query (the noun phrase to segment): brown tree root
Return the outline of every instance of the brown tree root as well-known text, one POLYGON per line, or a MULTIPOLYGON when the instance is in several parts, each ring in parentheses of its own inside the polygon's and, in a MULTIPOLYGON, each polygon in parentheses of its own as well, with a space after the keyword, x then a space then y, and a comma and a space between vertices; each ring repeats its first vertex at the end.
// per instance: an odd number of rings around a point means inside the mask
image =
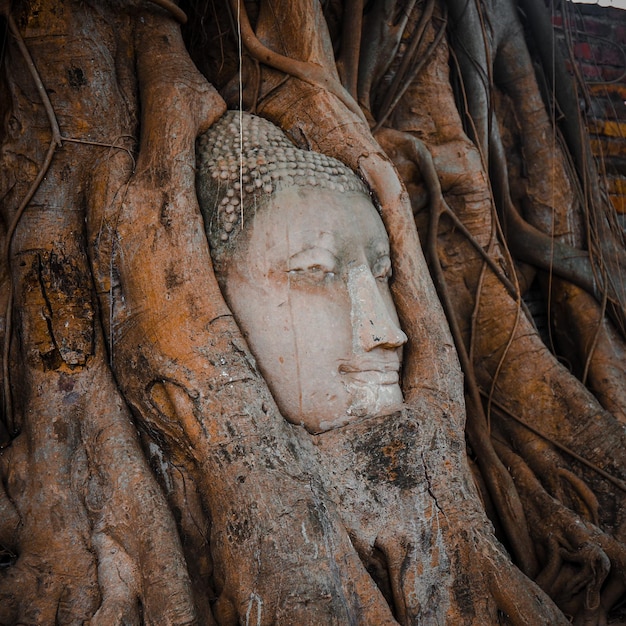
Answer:
POLYGON ((371 419, 314 437, 315 450, 327 471, 328 489, 336 494, 341 514, 363 561, 368 564, 379 582, 388 577, 390 601, 401 624, 436 623, 497 623, 499 610, 514 624, 567 623, 563 617, 533 583, 511 566, 507 556, 493 541, 491 531, 479 507, 472 507, 474 487, 471 481, 451 477, 467 476, 465 455, 458 431, 441 432, 434 420, 423 420, 422 415, 438 414, 445 419, 450 419, 442 397, 438 404, 422 403, 409 410, 383 419, 371 419), (473 585, 466 585, 467 576, 471 577, 473 585), (450 582, 444 585, 439 582, 442 578, 450 582))
MULTIPOLYGON (((198 615, 199 624, 212 624, 214 620, 212 606, 218 598, 214 583, 214 567, 210 547, 211 526, 210 515, 202 500, 202 496, 193 478, 194 468, 184 459, 176 456, 168 457, 157 441, 145 431, 141 431, 143 447, 149 463, 166 497, 169 507, 176 521, 181 539, 182 547, 191 581, 194 602, 198 615)), ((237 618, 233 615, 223 621, 229 623, 237 618)))
MULTIPOLYGON (((599 438, 584 430, 585 416, 599 408, 576 380, 556 366, 524 317, 519 315, 519 305, 513 301, 495 274, 488 270, 481 280, 482 255, 456 232, 441 225, 437 233, 438 258, 433 264, 441 263, 456 314, 466 323, 461 328, 465 344, 473 346, 476 377, 481 387, 493 388, 494 400, 517 411, 523 407, 525 421, 545 430, 547 415, 551 415, 547 436, 573 448, 573 439, 563 436, 563 425, 568 423, 577 430, 577 450, 585 449, 590 461, 622 479, 624 465, 619 448, 620 436, 607 435, 604 443, 614 442, 603 461, 593 450, 601 444, 599 438), (620 454, 618 473, 606 462, 620 454), (526 372, 524 365, 530 358, 534 370, 526 372), (467 322, 473 313, 476 321, 473 327, 467 322), (545 385, 537 385, 537 379, 551 381, 545 385), (499 312, 497 320, 491 315, 495 309, 499 312)), ((453 129, 450 120, 455 118, 445 94, 430 90, 427 82, 413 84, 392 121, 393 125, 425 140, 432 153, 445 198, 472 236, 483 246, 489 246, 495 262, 502 266, 503 260, 497 246, 490 246, 494 216, 489 192, 484 183, 487 179, 476 151, 462 136, 462 131, 453 129), (445 126, 447 130, 445 137, 435 130, 445 126)), ((565 473, 565 489, 584 515, 597 516, 603 527, 614 527, 616 502, 610 504, 610 514, 598 507, 594 493, 602 480, 596 475, 589 483, 565 473)), ((440 77, 440 64, 446 61, 442 52, 425 71, 426 77, 440 77)), ((607 414, 600 419, 608 429, 619 430, 607 414)), ((518 492, 525 510, 530 506, 528 492, 518 492)), ((432 218, 429 225, 430 241, 434 239, 432 218)), ((581 619, 586 610, 582 605, 576 615, 581 619)), ((425 232, 423 213, 417 219, 425 232)), ((570 510, 568 519, 577 520, 577 514, 570 510)), ((555 471, 563 465, 554 457, 555 471)), ((435 193, 430 200, 436 205, 439 196, 435 193)), ((558 561, 554 566, 557 572, 561 572, 558 561)), ((559 523, 569 524, 563 516, 559 523)), ((403 146, 394 146, 400 154, 403 146)), ((548 457, 546 472, 552 463, 548 457)), ((565 567, 559 576, 567 576, 565 567)), ((537 542, 534 534, 531 549, 537 542)), ((426 182, 429 174, 421 176, 426 182)), ((412 171, 403 164, 404 171, 412 171)))
POLYGON ((279 414, 219 293, 195 196, 194 137, 224 112, 224 103, 190 64, 179 35, 169 23, 150 17, 136 30, 142 118, 142 140, 135 174, 129 179, 113 158, 102 166, 95 177, 87 222, 92 243, 92 260, 104 310, 112 311, 109 332, 114 344, 113 360, 118 380, 141 422, 170 458, 183 459, 193 470, 192 477, 211 516, 210 547, 218 600, 214 608, 218 622, 244 621, 251 614, 261 625, 288 620, 297 623, 393 622, 387 606, 360 563, 337 516, 320 487, 314 465, 294 446, 286 423, 279 414), (110 284, 110 264, 115 268, 116 282, 110 284))
POLYGON ((68 210, 64 216, 50 212, 38 212, 31 209, 17 240, 16 304, 19 310, 20 354, 29 356, 20 363, 21 433, 1 455, 3 477, 20 523, 9 540, 19 558, 1 574, 2 623, 70 623, 81 620, 104 625, 120 622, 139 623, 141 612, 146 619, 166 624, 192 624, 196 619, 188 578, 173 519, 144 460, 131 422, 104 360, 104 346, 98 338, 85 359, 69 368, 64 359, 71 357, 53 346, 61 347, 59 329, 70 329, 64 338, 68 345, 80 346, 81 330, 74 317, 82 313, 84 323, 93 324, 87 305, 91 292, 79 293, 88 276, 87 259, 80 251, 80 212, 68 210), (64 296, 72 296, 84 306, 81 312, 69 306, 59 306, 64 296), (47 476, 46 491, 41 491, 41 476, 47 476), (133 526, 136 519, 143 519, 141 532, 133 526), (42 235, 60 245, 56 251, 42 235), (41 310, 47 310, 48 324, 41 316, 41 310))
POLYGON ((370 112, 374 109, 373 92, 391 63, 398 49, 407 25, 409 17, 413 11, 417 0, 410 0, 406 2, 380 2, 370 6, 367 14, 363 16, 362 27, 362 40, 368 42, 368 46, 363 46, 360 52, 358 83, 358 102, 366 111, 370 112))
MULTIPOLYGON (((514 487, 504 467, 489 444, 489 438, 487 434, 487 421, 483 409, 471 362, 464 344, 463 338, 437 254, 437 245, 436 241, 440 217, 445 209, 448 214, 452 213, 444 201, 432 158, 423 144, 409 134, 391 130, 385 130, 384 135, 386 142, 396 153, 401 151, 405 158, 412 158, 418 167, 431 199, 431 216, 429 224, 428 249, 431 270, 437 286, 439 296, 447 315, 463 369, 466 375, 467 401, 470 406, 466 431, 470 443, 477 455, 479 465, 493 501, 499 512, 506 532, 512 545, 514 553, 520 561, 522 570, 531 575, 537 567, 532 558, 532 546, 526 528, 522 507, 514 487)), ((475 243, 471 235, 469 241, 475 243)))
POLYGON ((345 4, 342 25, 342 34, 341 49, 337 59, 336 66, 342 83, 352 98, 357 103, 358 94, 358 84, 359 62, 361 43, 364 0, 348 0, 345 4))
MULTIPOLYGON (((519 54, 511 51, 506 54, 507 62, 502 64, 497 79, 502 82, 506 97, 496 91, 496 112, 502 131, 502 141, 506 156, 514 203, 524 208, 526 219, 534 226, 552 238, 578 248, 586 246, 585 223, 589 218, 583 210, 583 198, 577 188, 576 176, 569 167, 558 137, 543 106, 535 76, 529 61, 521 62, 519 54), (519 164, 523 160, 525 172, 523 177, 519 164), (553 142, 545 141, 552 133, 553 142)), ((592 298, 578 287, 553 275, 550 269, 541 280, 551 319, 552 339, 558 355, 567 359, 577 377, 587 384, 604 407, 623 421, 626 399, 623 376, 624 347, 622 338, 605 315, 606 302, 592 298)), ((603 299, 608 301, 608 295, 605 291, 603 299)))
MULTIPOLYGON (((363 114, 356 102, 338 79, 334 64, 321 66, 310 62, 306 62, 279 54, 262 44, 257 37, 250 24, 245 6, 241 0, 230 0, 230 5, 241 30, 241 37, 246 49, 254 59, 286 74, 297 78, 316 87, 320 88, 336 97, 354 114, 364 120, 363 114)), ((274 11, 279 10, 275 6, 274 11)))
POLYGON ((554 335, 558 345, 559 356, 565 356, 572 365, 574 373, 585 383, 606 410, 610 411, 617 419, 626 424, 626 382, 623 374, 626 364, 626 351, 622 337, 617 332, 611 322, 603 316, 601 308, 596 301, 583 291, 575 286, 567 283, 553 280, 551 287, 551 311, 553 318, 554 335))
MULTIPOLYGON (((92 163, 92 152, 59 151, 51 163, 44 184, 27 170, 8 189, 2 188, 5 223, 15 223, 13 277, 17 330, 12 363, 14 391, 18 399, 15 424, 22 431, 0 455, 0 474, 6 487, 10 507, 3 522, 1 544, 9 546, 10 554, 0 575, 1 623, 139 623, 142 619, 165 624, 188 624, 196 622, 189 581, 173 519, 144 459, 126 405, 122 402, 105 360, 105 351, 94 315, 90 276, 84 252, 81 186, 78 182, 92 163), (30 195, 35 198, 22 218, 20 207, 30 195), (139 530, 134 520, 143 520, 139 530)), ((11 163, 12 155, 23 155, 36 165, 39 148, 35 130, 4 144, 3 158, 11 163)), ((24 128, 45 128, 45 119, 34 123, 20 119, 32 109, 28 87, 11 82, 15 121, 24 128)), ((64 29, 64 53, 79 59, 75 48, 81 24, 94 26, 87 14, 72 15, 69 23, 54 22, 55 28, 64 29)), ((68 85, 44 80, 61 102, 68 85)), ((50 39, 40 38, 34 54, 49 45, 50 39)), ((48 24, 45 9, 40 18, 48 24)), ((98 32, 106 38, 106 27, 98 32)))
MULTIPOLYGON (((351 164, 355 163, 377 195, 391 240, 395 275, 394 294, 404 328, 409 330, 409 335, 430 338, 417 346, 408 345, 405 357, 404 389, 406 401, 410 404, 434 395, 436 383, 432 375, 432 363, 449 362, 445 352, 450 341, 434 319, 424 320, 419 312, 427 296, 432 294, 432 285, 423 280, 423 258, 417 252, 417 242, 406 194, 400 185, 396 185, 393 171, 366 134, 354 136, 347 135, 347 129, 359 130, 347 111, 335 107, 332 129, 319 122, 328 114, 329 104, 323 93, 309 91, 306 97, 307 113, 316 124, 309 124, 306 119, 289 117, 294 108, 287 105, 292 94, 297 95, 301 106, 303 96, 301 90, 297 92, 292 84, 286 83, 259 103, 259 110, 270 117, 276 116, 282 125, 307 144, 330 153, 351 164), (350 139, 342 141, 337 136, 344 132, 350 139), (337 119, 344 120, 343 124, 337 124, 337 119), (422 305, 416 303, 416 296, 422 305)), ((412 623, 421 610, 411 595, 413 568, 410 564, 424 557, 410 551, 411 531, 407 530, 402 539, 373 535, 362 529, 357 530, 350 518, 350 504, 340 507, 345 522, 352 531, 357 547, 366 563, 377 562, 376 569, 381 570, 380 559, 385 558, 388 582, 380 585, 389 587, 399 619, 412 623), (402 581, 396 568, 404 562, 402 581)), ((522 610, 516 619, 525 624, 524 619, 522 610)), ((441 472, 432 467, 432 475, 441 476, 441 472)), ((449 393, 449 388, 438 397, 439 401, 449 393)), ((342 476, 342 471, 333 471, 333 476, 342 476)), ((328 457, 342 456, 333 451, 328 457)), ((468 600, 466 610, 470 606, 474 603, 468 600)), ((527 605, 528 615, 533 614, 527 605)))
POLYGON ((498 453, 508 465, 519 490, 523 494, 531 529, 538 546, 542 546, 545 566, 537 578, 538 582, 567 614, 576 616, 576 623, 595 625, 606 624, 608 612, 616 598, 626 590, 626 548, 590 523, 584 521, 561 503, 547 494, 537 479, 522 459, 503 444, 495 442, 498 453))

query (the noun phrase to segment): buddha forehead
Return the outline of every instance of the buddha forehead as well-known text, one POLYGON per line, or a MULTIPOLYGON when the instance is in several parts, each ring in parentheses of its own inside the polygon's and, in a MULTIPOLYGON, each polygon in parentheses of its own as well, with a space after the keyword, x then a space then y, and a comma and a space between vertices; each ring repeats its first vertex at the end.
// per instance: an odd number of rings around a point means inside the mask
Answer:
POLYGON ((351 192, 341 193, 327 189, 294 186, 277 191, 271 198, 264 209, 250 218, 247 226, 248 230, 241 239, 249 253, 245 256, 257 261, 256 270, 261 263, 266 271, 276 268, 289 270, 291 264, 306 261, 313 264, 317 263, 335 271, 342 271, 359 262, 372 264, 378 258, 389 255, 388 238, 382 222, 369 197, 361 192, 351 192))
POLYGON ((295 187, 323 190, 340 194, 358 192, 367 197, 369 192, 359 178, 341 162, 322 154, 296 148, 281 130, 265 119, 235 111, 227 113, 197 140, 197 190, 213 255, 219 257, 230 248, 245 230, 249 216, 262 210, 278 191, 295 187))

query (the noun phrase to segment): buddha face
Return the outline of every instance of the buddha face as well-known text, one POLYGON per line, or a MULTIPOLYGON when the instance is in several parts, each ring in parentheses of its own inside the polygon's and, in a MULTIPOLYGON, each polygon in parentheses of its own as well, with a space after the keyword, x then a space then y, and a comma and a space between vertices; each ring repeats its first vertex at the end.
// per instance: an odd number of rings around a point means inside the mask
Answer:
POLYGON ((369 198, 359 192, 341 193, 325 189, 294 186, 274 193, 266 207, 253 216, 249 213, 237 252, 229 263, 222 281, 227 301, 241 328, 282 413, 290 422, 303 425, 309 432, 318 433, 367 417, 389 414, 401 406, 403 399, 399 383, 401 346, 408 340, 400 328, 388 284, 391 268, 388 238, 381 220, 369 198))

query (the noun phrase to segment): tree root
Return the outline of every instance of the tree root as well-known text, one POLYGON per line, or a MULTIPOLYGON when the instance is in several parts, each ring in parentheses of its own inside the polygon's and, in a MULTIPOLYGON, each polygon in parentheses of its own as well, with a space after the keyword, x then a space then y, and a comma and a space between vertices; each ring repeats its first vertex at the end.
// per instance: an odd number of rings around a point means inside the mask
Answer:
POLYGON ((567 358, 572 364, 573 373, 591 390, 605 409, 609 411, 622 423, 626 423, 626 387, 623 374, 626 363, 626 349, 624 341, 613 325, 604 315, 601 307, 596 300, 579 288, 564 281, 553 279, 549 295, 551 304, 550 311, 552 315, 552 330, 558 356, 567 358))
POLYGON ((239 25, 243 42, 247 50, 254 59, 270 67, 301 80, 314 86, 319 87, 338 98, 351 112, 365 121, 362 111, 356 102, 346 90, 336 77, 332 75, 330 70, 324 67, 281 55, 271 50, 262 44, 255 34, 250 24, 245 7, 242 0, 230 0, 230 5, 239 25))
POLYGON ((544 547, 543 570, 537 575, 537 581, 567 614, 574 615, 578 622, 588 624, 605 624, 610 605, 603 594, 608 589, 612 600, 617 589, 626 590, 626 548, 592 524, 583 520, 561 503, 547 494, 537 479, 522 459, 505 445, 496 441, 494 444, 498 453, 506 463, 515 479, 517 487, 524 498, 525 508, 529 517, 531 532, 536 543, 544 547), (610 591, 607 583, 610 576, 611 580, 610 591))
POLYGON ((173 2, 169 0, 147 0, 155 4, 163 8, 171 14, 174 19, 181 24, 187 24, 187 15, 173 2))
POLYGON ((368 112, 373 110, 372 92, 373 86, 377 85, 393 60, 396 54, 407 25, 417 0, 410 0, 403 2, 397 1, 391 2, 380 2, 370 6, 367 14, 363 16, 363 27, 362 39, 369 43, 360 50, 358 85, 358 101, 368 112))
POLYGON ((355 102, 357 101, 359 62, 361 43, 364 0, 348 0, 345 4, 342 22, 342 29, 341 50, 336 65, 341 78, 341 82, 355 102))
MULTIPOLYGON (((516 387, 511 372, 516 371, 515 366, 524 350, 528 350, 526 357, 538 361, 547 357, 547 350, 538 355, 537 350, 531 351, 530 347, 522 348, 526 335, 531 333, 528 323, 522 318, 519 325, 515 325, 514 338, 511 334, 508 324, 519 317, 519 305, 509 301, 506 307, 506 322, 495 325, 498 329, 498 342, 492 341, 492 337, 481 336, 486 331, 494 334, 494 320, 486 306, 487 300, 492 308, 496 306, 495 302, 501 302, 495 292, 504 294, 504 287, 497 284, 494 276, 487 275, 482 287, 480 319, 474 330, 476 337, 472 337, 472 341, 477 342, 473 361, 480 363, 479 378, 484 387, 493 386, 495 395, 492 399, 502 405, 502 395, 506 394, 507 404, 521 392, 516 387), (502 356, 505 343, 510 347, 505 363, 502 356), (500 377, 495 381, 492 373, 500 368, 500 377)), ((474 258, 470 264, 466 254, 464 265, 458 243, 463 240, 457 235, 453 237, 454 231, 447 233, 446 245, 439 247, 437 240, 443 238, 436 226, 436 218, 443 212, 436 205, 441 204, 438 184, 429 183, 429 179, 437 180, 437 176, 420 162, 418 169, 425 186, 430 191, 431 203, 435 204, 431 211, 427 239, 429 246, 431 265, 436 277, 438 261, 436 252, 439 248, 442 259, 448 264, 445 274, 455 278, 452 287, 454 307, 447 305, 448 311, 457 310, 465 318, 471 304, 476 302, 477 276, 479 264, 474 258), (457 278, 462 272, 465 280, 457 278)), ((491 223, 485 216, 488 212, 488 208, 480 209, 476 207, 482 199, 485 208, 489 202, 489 195, 481 193, 483 178, 476 167, 476 172, 468 171, 463 178, 459 174, 455 179, 449 172, 462 169, 455 166, 455 157, 460 163, 464 152, 456 145, 464 142, 449 130, 444 144, 432 149, 437 152, 437 161, 444 171, 439 173, 439 178, 452 179, 446 190, 448 201, 454 200, 455 209, 459 210, 459 217, 465 221, 468 229, 484 246, 490 241, 491 223), (459 195, 463 195, 463 199, 457 199, 459 195)), ((440 111, 447 111, 446 106, 441 97, 437 97, 427 92, 428 84, 412 86, 407 93, 406 99, 393 119, 393 123, 397 128, 409 130, 412 134, 424 137, 429 137, 428 131, 422 129, 438 128, 438 124, 444 123, 440 111)), ((550 484, 553 491, 591 520, 598 519, 603 522, 606 518, 597 503, 599 497, 577 477, 566 470, 558 475, 556 472, 550 484)), ((569 570, 560 554, 552 552, 550 557, 546 557, 547 552, 541 547, 536 556, 538 567, 533 570, 528 570, 531 576, 540 574, 539 563, 544 573, 540 575, 545 579, 553 577, 558 582, 566 579, 569 570)), ((570 379, 569 385, 574 386, 580 398, 579 402, 567 400, 567 410, 577 415, 577 410, 589 412, 591 399, 583 400, 587 396, 574 380, 570 379)), ((551 382, 551 387, 544 390, 548 394, 555 394, 554 389, 559 388, 558 394, 567 393, 568 385, 565 375, 552 372, 547 366, 545 375, 551 382), (556 375, 560 382, 556 385, 556 375)), ((479 400, 470 403, 467 430, 470 445, 477 458, 477 463, 488 458, 479 445, 475 445, 472 436, 472 413, 474 406, 479 406, 479 400)), ((598 575, 591 586, 587 585, 592 595, 597 592, 598 581, 603 580, 601 573, 604 561, 596 549, 592 548, 594 556, 592 560, 598 569, 598 575)), ((543 391, 525 383, 527 397, 519 401, 526 408, 528 397, 540 398, 543 391)), ((516 480, 515 488, 525 512, 533 504, 528 502, 530 496, 528 491, 521 491, 516 480)), ((533 527, 534 516, 529 521, 529 527, 532 533, 527 542, 531 550, 543 545, 538 540, 533 527)), ((569 522, 583 523, 577 514, 563 507, 563 516, 568 515, 569 522)), ((470 339, 467 335, 469 329, 466 324, 465 334, 453 333, 458 337, 457 344, 461 346, 470 339)), ((598 530, 603 536, 602 540, 595 534, 590 542, 607 540, 613 543, 614 548, 617 544, 615 540, 598 530)), ((556 462, 556 468, 564 467, 560 460, 547 458, 545 462, 547 470, 556 462)), ((468 371, 462 348, 457 348, 465 371, 468 371)), ((405 154, 402 158, 406 159, 407 147, 394 145, 398 152, 405 154)), ((485 429, 478 432, 476 439, 489 436, 485 429)), ((552 583, 546 587, 554 594, 559 590, 552 583)), ((536 533, 541 533, 546 541, 547 528, 543 527, 536 533)), ((493 251, 495 259, 500 260, 497 245, 493 251)), ((502 504, 496 499, 495 505, 500 515, 502 504)), ((441 140, 435 131, 429 131, 434 134, 433 141, 441 140)), ((605 586, 619 588, 618 584, 609 582, 605 586)), ((590 458, 591 465, 598 465, 596 458, 590 458)), ((438 62, 445 63, 444 55, 439 55, 438 62)), ((454 333, 454 318, 449 314, 454 333)), ((596 603, 590 600, 588 606, 593 607, 596 603)), ((550 432, 551 439, 555 439, 555 432, 550 432)), ((440 297, 445 303, 445 294, 440 297)), ((616 479, 621 485, 621 476, 616 479)), ((571 419, 569 414, 563 421, 571 419)), ((533 413, 532 407, 528 407, 529 412, 533 413)), ((509 527, 508 537, 512 534, 509 527)), ((604 613, 610 605, 604 607, 604 613)), ((608 596, 601 600, 608 601, 608 596)), ((502 458, 508 466, 507 459, 502 458)))
MULTIPOLYGON (((623 492, 626 492, 626 482, 615 476, 614 476, 603 469, 577 453, 571 448, 562 444, 525 421, 506 408, 503 404, 492 398, 491 401, 502 413, 518 422, 523 427, 563 452, 583 465, 589 468, 608 481, 623 492)), ((485 398, 488 397, 485 391, 481 391, 485 398)))
MULTIPOLYGON (((196 621, 189 581, 173 519, 137 445, 135 430, 106 363, 106 354, 92 310, 92 282, 83 246, 84 221, 81 183, 96 158, 82 143, 77 152, 58 149, 44 179, 33 185, 25 174, 6 201, 4 218, 16 216, 13 248, 14 313, 19 347, 12 356, 13 386, 16 395, 15 420, 21 431, 0 455, 0 475, 11 505, 2 529, 2 540, 12 552, 0 573, 0 622, 7 623, 139 623, 140 619, 167 624, 190 624, 196 621), (19 209, 37 192, 26 213, 19 209)), ((28 117, 32 107, 26 91, 11 86, 16 103, 13 114, 23 127, 45 128, 45 119, 28 117)), ((4 144, 4 148, 37 163, 37 134, 30 131, 4 144)), ((86 15, 71 13, 62 40, 70 55, 86 15)), ((61 100, 68 85, 52 83, 47 87, 61 100)), ((98 51, 94 56, 105 77, 114 75, 106 66, 98 51)))
MULTIPOLYGON (((50 166, 57 147, 61 146, 61 137, 58 123, 49 98, 36 67, 19 31, 12 15, 7 12, 7 17, 10 33, 14 37, 35 84, 37 91, 41 98, 51 129, 51 137, 48 150, 36 176, 22 200, 13 217, 8 228, 5 240, 4 256, 7 270, 11 276, 11 245, 15 231, 24 212, 40 185, 50 166)), ((5 339, 3 345, 2 365, 3 381, 4 415, 5 424, 10 434, 15 431, 9 362, 11 346, 13 320, 13 284, 10 279, 8 285, 9 291, 5 319, 5 339)))
POLYGON ((459 505, 473 489, 471 482, 441 479, 441 462, 449 468, 463 466, 466 471, 463 447, 458 446, 458 453, 450 456, 445 434, 432 423, 426 423, 418 415, 430 414, 435 405, 426 404, 390 417, 368 420, 314 437, 315 451, 326 470, 327 488, 336 494, 342 517, 364 562, 372 569, 371 561, 376 560, 377 580, 388 581, 394 614, 401 624, 431 623, 460 623, 470 620, 476 623, 496 623, 498 610, 506 612, 510 623, 529 626, 537 624, 565 623, 564 618, 539 590, 512 565, 505 554, 495 546, 481 511, 471 506, 459 505), (469 587, 463 582, 468 573, 474 582, 469 587), (434 586, 441 576, 451 582, 434 586), (440 454, 443 449, 448 451, 444 459, 440 454), (461 546, 472 545, 470 552, 461 546), (481 574, 476 578, 472 573, 479 570, 481 574))
MULTIPOLYGON (((417 77, 425 65, 429 60, 443 39, 445 35, 447 27, 447 19, 444 17, 434 40, 430 42, 429 46, 419 58, 419 61, 414 62, 409 73, 401 79, 400 84, 392 86, 393 91, 389 92, 390 97, 385 99, 380 108, 380 114, 373 130, 374 133, 382 127, 394 110, 402 98, 408 87, 417 77)), ((416 51, 424 31, 422 30, 426 28, 426 21, 419 26, 422 34, 417 33, 415 39, 417 43, 414 52, 416 51)))
POLYGON ((388 139, 393 137, 393 146, 406 152, 406 144, 410 143, 410 152, 416 157, 416 163, 426 184, 431 202, 431 213, 427 246, 431 269, 440 298, 447 316, 465 377, 469 407, 466 431, 470 444, 476 453, 479 465, 489 489, 490 494, 499 512, 507 535, 523 571, 532 575, 536 568, 533 558, 532 543, 526 529, 522 507, 511 479, 489 443, 487 424, 472 365, 470 362, 443 273, 437 251, 437 239, 439 218, 443 212, 444 201, 432 159, 423 145, 406 133, 395 131, 387 131, 386 135, 388 139))
POLYGON ((275 623, 287 615, 297 623, 360 621, 393 624, 389 610, 359 561, 331 503, 318 485, 317 469, 291 441, 289 430, 262 380, 222 298, 212 270, 208 246, 195 195, 195 137, 223 113, 226 104, 190 64, 180 37, 171 24, 151 16, 136 30, 143 133, 136 171, 129 180, 112 158, 98 169, 89 203, 88 222, 93 267, 104 310, 112 310, 109 332, 116 346, 113 360, 117 378, 140 422, 170 458, 181 460, 192 469, 191 476, 211 517, 210 555, 213 562, 217 620, 243 620, 253 614, 261 624, 275 623), (118 282, 111 284, 111 264, 118 282), (164 49, 161 42, 166 37, 170 46, 164 49), (224 386, 224 375, 232 382, 224 386))

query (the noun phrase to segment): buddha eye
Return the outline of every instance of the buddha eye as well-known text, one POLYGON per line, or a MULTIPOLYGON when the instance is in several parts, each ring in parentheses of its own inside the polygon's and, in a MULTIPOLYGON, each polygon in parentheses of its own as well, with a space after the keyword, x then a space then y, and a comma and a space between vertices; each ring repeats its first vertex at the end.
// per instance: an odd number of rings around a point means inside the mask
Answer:
POLYGON ((313 275, 323 275, 331 278, 335 276, 335 272, 331 269, 322 265, 317 264, 311 266, 306 270, 313 275))
POLYGON ((337 260, 333 253, 323 248, 308 248, 290 257, 289 262, 289 267, 287 273, 290 279, 304 280, 309 282, 320 283, 332 281, 336 276, 337 260))
POLYGON ((304 267, 299 267, 293 268, 288 271, 288 276, 291 278, 304 278, 318 282, 335 279, 336 274, 334 270, 326 266, 318 264, 315 264, 304 267))
POLYGON ((390 257, 386 255, 379 258, 374 264, 372 268, 372 272, 377 281, 387 283, 392 275, 392 269, 390 257))

